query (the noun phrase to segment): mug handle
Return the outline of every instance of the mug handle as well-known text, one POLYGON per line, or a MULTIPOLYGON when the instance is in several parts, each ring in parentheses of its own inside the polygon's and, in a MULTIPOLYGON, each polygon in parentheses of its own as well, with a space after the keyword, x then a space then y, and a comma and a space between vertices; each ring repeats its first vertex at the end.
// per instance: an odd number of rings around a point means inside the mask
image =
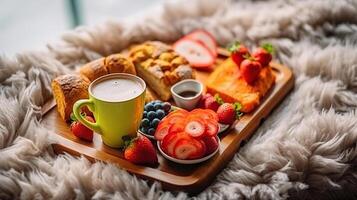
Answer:
POLYGON ((81 107, 86 106, 88 106, 93 112, 94 110, 94 104, 92 100, 88 99, 81 99, 76 102, 73 107, 73 112, 78 121, 80 122, 90 129, 96 132, 97 133, 101 134, 101 130, 97 122, 94 123, 89 121, 82 116, 81 113, 81 107))

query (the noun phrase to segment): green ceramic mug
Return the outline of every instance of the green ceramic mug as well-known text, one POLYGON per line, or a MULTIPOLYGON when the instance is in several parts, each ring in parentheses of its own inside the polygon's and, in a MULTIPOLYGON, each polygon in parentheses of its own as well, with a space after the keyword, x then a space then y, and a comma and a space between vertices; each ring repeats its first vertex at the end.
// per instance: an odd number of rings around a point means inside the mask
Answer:
POLYGON ((113 73, 101 77, 92 82, 88 88, 89 94, 89 99, 78 100, 73 107, 73 112, 77 119, 86 126, 101 135, 103 143, 111 147, 118 148, 123 147, 124 143, 122 137, 127 135, 135 137, 141 121, 144 108, 146 85, 142 79, 134 75, 122 73, 113 73), (93 112, 96 122, 94 123, 87 120, 81 115, 81 107, 87 106, 91 112, 93 112))

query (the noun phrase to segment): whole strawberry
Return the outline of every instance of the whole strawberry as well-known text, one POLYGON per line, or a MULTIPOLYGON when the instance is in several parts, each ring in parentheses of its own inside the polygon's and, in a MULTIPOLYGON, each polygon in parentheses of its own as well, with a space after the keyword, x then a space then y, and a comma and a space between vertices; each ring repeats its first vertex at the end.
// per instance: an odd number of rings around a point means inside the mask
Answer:
POLYGON ((263 46, 258 48, 253 52, 252 57, 262 65, 262 67, 268 66, 270 62, 272 59, 273 48, 271 44, 264 44, 263 46))
POLYGON ((239 110, 240 110, 241 106, 239 103, 232 104, 228 103, 224 103, 218 108, 217 112, 218 118, 220 123, 225 124, 232 124, 241 114, 239 110))
POLYGON ((253 84, 255 80, 257 80, 259 77, 260 72, 262 67, 260 63, 257 61, 249 59, 245 59, 241 64, 240 69, 241 74, 244 80, 249 84, 253 84))
MULTIPOLYGON (((75 120, 71 123, 71 130, 74 135, 79 138, 87 141, 92 142, 93 140, 93 131, 81 123, 75 120)), ((95 121, 92 117, 88 116, 85 116, 86 119, 91 122, 95 122, 95 121)))
POLYGON ((151 165, 156 164, 158 163, 158 159, 155 148, 154 147, 149 139, 144 136, 140 135, 137 136, 137 137, 131 140, 125 149, 124 154, 125 159, 135 164, 144 164, 151 165))
POLYGON ((231 57, 234 62, 235 62, 238 67, 240 67, 241 62, 245 59, 250 56, 249 50, 243 45, 239 42, 237 41, 235 42, 229 46, 228 50, 231 52, 231 57))
POLYGON ((214 111, 218 111, 217 110, 220 105, 217 101, 215 97, 211 96, 209 97, 208 97, 205 99, 204 106, 205 109, 210 109, 214 111))
POLYGON ((213 96, 209 93, 207 93, 203 95, 202 96, 198 104, 198 107, 201 108, 205 108, 205 101, 208 97, 212 97, 213 96))

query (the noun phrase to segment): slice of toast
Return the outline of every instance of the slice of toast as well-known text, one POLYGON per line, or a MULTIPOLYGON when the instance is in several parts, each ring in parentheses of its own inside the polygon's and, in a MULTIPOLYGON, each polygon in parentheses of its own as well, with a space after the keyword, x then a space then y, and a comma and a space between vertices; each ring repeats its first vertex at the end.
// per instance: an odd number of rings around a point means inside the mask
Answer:
POLYGON ((262 69, 257 80, 251 85, 246 82, 240 75, 239 69, 236 65, 231 59, 228 59, 215 69, 215 70, 209 77, 206 83, 207 91, 213 94, 218 93, 224 101, 230 103, 239 102, 242 106, 241 111, 247 113, 253 111, 256 107, 260 105, 260 100, 269 90, 273 86, 275 82, 275 77, 272 71, 271 67, 267 66, 262 69))

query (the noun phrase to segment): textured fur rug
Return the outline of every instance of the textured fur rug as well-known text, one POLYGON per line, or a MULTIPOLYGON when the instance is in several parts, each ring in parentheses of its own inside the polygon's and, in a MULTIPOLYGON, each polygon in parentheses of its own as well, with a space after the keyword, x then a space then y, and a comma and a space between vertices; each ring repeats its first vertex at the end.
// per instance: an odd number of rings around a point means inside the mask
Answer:
POLYGON ((110 22, 94 27, 83 27, 63 35, 61 42, 48 45, 48 52, 23 52, 14 58, 0 57, 0 199, 183 199, 189 198, 186 194, 161 191, 160 183, 149 185, 144 181, 129 174, 113 165, 99 162, 93 164, 84 158, 78 158, 67 155, 55 156, 51 148, 51 131, 40 126, 42 104, 51 97, 50 80, 57 75, 74 70, 76 66, 102 56, 121 51, 131 43, 155 39, 170 42, 196 28, 204 28, 213 33, 222 46, 235 39, 239 39, 252 47, 260 43, 270 41, 277 49, 276 59, 293 69, 296 79, 295 88, 257 131, 254 136, 236 155, 210 186, 196 198, 205 199, 357 199, 357 40, 357 1, 352 0, 252 1, 240 1, 236 2, 203 0, 199 1, 186 1, 166 3, 163 7, 147 14, 135 21, 110 22))

